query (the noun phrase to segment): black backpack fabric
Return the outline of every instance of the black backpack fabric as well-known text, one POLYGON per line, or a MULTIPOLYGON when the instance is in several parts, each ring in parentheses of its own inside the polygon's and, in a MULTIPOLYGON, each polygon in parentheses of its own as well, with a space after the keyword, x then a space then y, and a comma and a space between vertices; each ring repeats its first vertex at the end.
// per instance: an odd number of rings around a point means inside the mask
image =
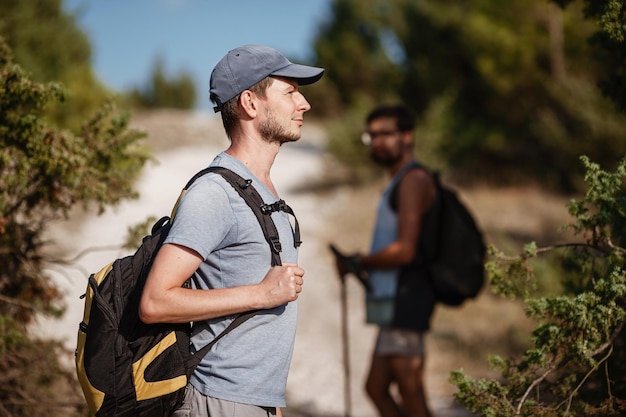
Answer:
MULTIPOLYGON (((424 227, 425 234, 420 240, 421 244, 431 246, 419 248, 429 255, 425 261, 431 287, 434 293, 436 301, 451 306, 458 306, 468 299, 474 298, 482 289, 485 279, 485 264, 486 248, 483 235, 469 210, 459 199, 455 191, 442 184, 438 172, 433 172, 432 176, 437 190, 437 195, 432 209, 437 211, 433 217, 436 227, 424 227)), ((404 172, 400 173, 400 178, 413 169, 426 169, 418 163, 413 163, 405 168, 404 172)), ((397 207, 397 193, 399 183, 392 192, 390 198, 390 204, 392 208, 397 207)))
MULTIPOLYGON (((227 329, 194 355, 190 353, 190 340, 191 324, 146 324, 141 321, 138 314, 139 302, 146 278, 156 255, 171 227, 171 217, 164 217, 154 225, 151 235, 144 237, 143 242, 133 255, 117 259, 89 277, 85 298, 84 318, 79 327, 76 354, 76 367, 78 378, 91 413, 97 417, 122 416, 162 417, 168 416, 182 403, 185 387, 195 368, 215 342, 256 313, 252 311, 239 315, 227 329)), ((219 173, 235 188, 254 212, 259 221, 266 239, 271 248, 271 265, 281 265, 279 234, 271 218, 271 212, 281 210, 293 215, 293 211, 282 200, 271 205, 266 205, 251 183, 228 169, 220 167, 209 167, 195 175, 187 184, 181 193, 181 197, 196 179, 209 172, 219 173)), ((296 247, 300 244, 298 223, 296 219, 295 237, 296 247)), ((177 202, 172 213, 172 218, 178 206, 177 202)))

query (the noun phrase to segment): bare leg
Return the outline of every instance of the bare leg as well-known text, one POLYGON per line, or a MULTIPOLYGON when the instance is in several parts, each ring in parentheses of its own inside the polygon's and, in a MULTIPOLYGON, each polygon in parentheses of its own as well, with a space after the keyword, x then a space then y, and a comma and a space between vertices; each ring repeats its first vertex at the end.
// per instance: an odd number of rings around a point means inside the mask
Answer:
POLYGON ((393 380, 392 367, 390 360, 391 356, 385 356, 373 355, 372 362, 366 384, 366 392, 376 407, 381 417, 402 417, 401 410, 392 397, 390 391, 390 386, 393 380))
POLYGON ((423 358, 416 356, 390 356, 388 358, 393 374, 392 379, 397 382, 400 395, 408 417, 432 417, 427 405, 423 379, 423 369, 424 367, 423 358))

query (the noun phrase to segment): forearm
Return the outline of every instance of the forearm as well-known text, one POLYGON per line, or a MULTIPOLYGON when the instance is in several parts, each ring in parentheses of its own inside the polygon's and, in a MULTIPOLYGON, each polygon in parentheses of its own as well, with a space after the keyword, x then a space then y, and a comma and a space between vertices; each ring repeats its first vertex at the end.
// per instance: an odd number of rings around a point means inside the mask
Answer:
POLYGON ((369 254, 362 255, 359 260, 363 269, 389 269, 403 266, 411 262, 415 254, 415 249, 412 247, 398 242, 394 242, 381 249, 380 251, 369 254))
POLYGON ((304 270, 295 264, 284 263, 283 265, 270 268, 261 282, 254 284, 207 290, 195 290, 182 287, 185 280, 197 270, 202 260, 196 253, 179 246, 166 244, 162 247, 155 260, 145 285, 139 308, 141 320, 147 323, 172 322, 187 322, 203 320, 239 313, 251 310, 272 308, 295 300, 302 290, 304 270))
POLYGON ((267 308, 263 295, 257 284, 237 287, 206 290, 197 290, 185 288, 172 288, 158 295, 154 294, 145 295, 142 299, 140 313, 142 321, 149 323, 158 323, 162 322, 175 323, 198 321, 235 314, 257 309, 267 308))

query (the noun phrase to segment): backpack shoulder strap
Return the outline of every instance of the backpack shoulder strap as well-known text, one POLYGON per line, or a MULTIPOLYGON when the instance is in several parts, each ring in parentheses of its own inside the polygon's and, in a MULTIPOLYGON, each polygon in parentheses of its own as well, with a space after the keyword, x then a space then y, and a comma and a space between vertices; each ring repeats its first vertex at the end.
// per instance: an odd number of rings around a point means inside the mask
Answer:
POLYGON ((266 204, 258 192, 254 187, 251 180, 242 178, 242 177, 228 168, 216 166, 210 166, 196 173, 187 183, 181 192, 175 204, 170 217, 173 219, 175 215, 180 202, 187 191, 196 180, 209 172, 213 172, 222 176, 240 195, 252 210, 257 218, 272 252, 272 265, 282 265, 279 255, 282 249, 277 230, 270 214, 277 211, 283 211, 293 216, 295 220, 294 241, 294 246, 298 247, 302 244, 299 223, 292 208, 288 205, 282 199, 272 204, 266 204))
MULTIPOLYGON (((388 203, 394 212, 397 212, 398 206, 398 192, 400 184, 405 175, 409 172, 415 169, 422 169, 430 173, 431 172, 417 161, 412 161, 400 169, 394 178, 397 178, 396 184, 389 195, 389 199, 388 203)), ((437 181, 437 173, 433 173, 433 178, 436 183, 437 181)))
POLYGON ((270 247, 272 255, 272 266, 281 265, 280 254, 282 250, 278 232, 271 216, 272 211, 267 208, 262 198, 252 184, 251 179, 244 179, 234 172, 226 168, 220 167, 209 167, 212 171, 221 175, 240 195, 252 210, 259 222, 263 231, 264 236, 270 247))
POLYGON ((424 261, 429 262, 437 256, 440 239, 441 222, 443 221, 441 212, 443 199, 443 191, 439 171, 432 171, 416 161, 413 161, 405 166, 395 175, 398 179, 389 196, 388 203, 395 213, 398 209, 398 198, 399 186, 402 180, 407 173, 415 169, 422 169, 429 173, 432 179, 436 192, 434 200, 430 208, 423 214, 423 218, 428 220, 428 225, 423 224, 421 235, 418 245, 424 257, 424 261), (425 242, 428 242, 427 247, 425 242))

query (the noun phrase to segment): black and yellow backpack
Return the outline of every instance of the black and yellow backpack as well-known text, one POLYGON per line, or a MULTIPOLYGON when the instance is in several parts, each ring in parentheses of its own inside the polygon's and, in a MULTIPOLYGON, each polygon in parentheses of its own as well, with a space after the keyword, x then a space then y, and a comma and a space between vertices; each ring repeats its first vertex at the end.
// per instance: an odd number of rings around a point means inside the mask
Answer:
MULTIPOLYGON (((138 314, 139 300, 152 262, 171 227, 170 216, 159 220, 134 254, 117 259, 89 277, 86 293, 83 320, 79 326, 76 354, 76 367, 78 378, 91 413, 97 417, 114 416, 149 416, 162 417, 170 415, 182 402, 185 387, 195 368, 217 340, 255 314, 254 310, 242 314, 214 340, 194 355, 189 352, 191 324, 146 324, 141 321, 138 314)), ((210 167, 196 174, 182 190, 181 197, 196 179, 209 172, 219 173, 238 191, 256 215, 271 250, 272 266, 281 264, 279 235, 271 218, 272 211, 283 210, 293 215, 293 211, 282 200, 271 205, 265 204, 251 183, 228 169, 220 167, 210 167)), ((299 227, 296 219, 295 241, 299 244, 299 227)), ((172 213, 173 218, 177 206, 177 202, 172 213)))

